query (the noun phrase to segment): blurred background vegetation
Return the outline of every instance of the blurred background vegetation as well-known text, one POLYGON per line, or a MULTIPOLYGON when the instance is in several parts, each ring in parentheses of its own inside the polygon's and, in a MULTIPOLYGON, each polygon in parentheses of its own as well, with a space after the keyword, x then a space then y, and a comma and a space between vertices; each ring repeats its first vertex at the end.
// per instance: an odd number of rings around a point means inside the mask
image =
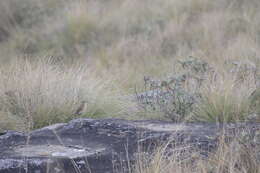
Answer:
POLYGON ((140 102, 126 99, 126 95, 133 95, 136 87, 140 92, 146 91, 143 80, 144 76, 149 76, 158 81, 160 90, 166 86, 161 83, 170 77, 186 73, 186 69, 178 62, 190 56, 197 57, 214 69, 214 74, 197 74, 204 80, 194 92, 194 82, 184 82, 183 89, 190 94, 198 94, 201 99, 197 100, 192 111, 177 121, 182 121, 188 119, 199 121, 243 121, 248 115, 256 121, 260 120, 257 108, 259 97, 257 97, 259 60, 260 60, 260 0, 220 0, 216 1, 208 0, 101 0, 1 0, 0 6, 0 128, 27 130, 58 122, 65 122, 75 117, 74 113, 81 101, 86 101, 87 107, 81 116, 90 117, 111 117, 117 116, 131 119, 142 118, 177 119, 170 116, 168 107, 178 104, 161 104, 151 111, 140 107, 140 102))

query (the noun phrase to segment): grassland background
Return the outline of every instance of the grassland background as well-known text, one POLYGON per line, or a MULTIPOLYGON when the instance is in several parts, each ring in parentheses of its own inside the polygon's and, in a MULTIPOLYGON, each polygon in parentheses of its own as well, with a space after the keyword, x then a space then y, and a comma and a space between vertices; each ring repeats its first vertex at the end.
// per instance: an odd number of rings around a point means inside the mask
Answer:
POLYGON ((0 0, 0 126, 1 130, 10 129, 26 130, 58 122, 65 122, 75 117, 73 113, 83 99, 87 101, 87 107, 82 116, 89 117, 120 117, 134 119, 142 117, 135 103, 122 97, 134 93, 135 88, 143 89, 143 76, 150 76, 156 79, 163 79, 181 72, 177 61, 191 56, 198 57, 214 67, 219 77, 217 81, 207 80, 201 90, 206 99, 198 109, 198 114, 231 116, 240 117, 251 112, 248 102, 249 95, 258 87, 257 80, 251 73, 238 82, 237 78, 242 74, 231 74, 227 61, 237 61, 246 63, 258 70, 260 59, 259 53, 260 35, 260 1, 254 0, 127 0, 0 0))

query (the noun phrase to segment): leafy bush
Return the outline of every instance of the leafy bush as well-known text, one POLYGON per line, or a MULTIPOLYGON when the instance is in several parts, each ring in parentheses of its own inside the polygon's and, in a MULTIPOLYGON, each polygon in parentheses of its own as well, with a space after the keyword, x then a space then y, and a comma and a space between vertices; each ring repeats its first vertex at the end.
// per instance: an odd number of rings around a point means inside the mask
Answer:
POLYGON ((208 71, 208 64, 193 57, 191 57, 186 60, 180 62, 185 72, 182 74, 174 77, 170 77, 168 80, 160 81, 151 80, 150 78, 145 78, 145 92, 141 94, 137 94, 137 99, 141 106, 144 110, 151 109, 154 111, 161 112, 165 118, 171 119, 172 121, 177 122, 184 121, 190 114, 193 110, 193 107, 199 99, 200 95, 195 87, 195 91, 191 91, 184 87, 187 82, 196 79, 192 85, 196 85, 199 87, 202 79, 200 75, 204 75, 204 73, 208 71))

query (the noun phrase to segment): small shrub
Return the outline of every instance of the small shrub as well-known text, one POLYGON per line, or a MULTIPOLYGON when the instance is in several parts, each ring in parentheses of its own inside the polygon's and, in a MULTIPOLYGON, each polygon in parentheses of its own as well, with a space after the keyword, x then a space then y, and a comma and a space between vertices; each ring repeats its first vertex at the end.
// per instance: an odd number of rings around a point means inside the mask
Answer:
POLYGON ((186 116, 190 113, 192 109, 192 105, 194 104, 195 100, 195 98, 184 90, 178 87, 178 85, 174 86, 173 87, 173 88, 170 87, 168 82, 166 81, 162 81, 158 87, 159 88, 154 89, 153 86, 156 85, 153 80, 151 84, 150 82, 151 90, 148 91, 142 94, 137 94, 137 99, 143 109, 147 111, 151 110, 160 113, 158 114, 162 113, 164 117, 169 119, 173 121, 174 122, 179 122, 184 120, 186 116))
POLYGON ((177 122, 184 121, 190 114, 193 110, 195 103, 199 101, 200 95, 197 91, 198 87, 200 87, 204 74, 209 71, 209 67, 207 63, 196 58, 191 57, 186 60, 180 62, 183 69, 185 70, 183 74, 172 77, 171 76, 168 80, 160 81, 151 80, 150 78, 145 78, 145 92, 141 94, 137 94, 137 99, 143 109, 147 111, 147 110, 151 109, 154 111, 161 112, 164 117, 173 121, 173 122, 177 122), (193 85, 193 91, 188 90, 184 85, 192 80, 194 80, 194 82, 190 84, 193 85))

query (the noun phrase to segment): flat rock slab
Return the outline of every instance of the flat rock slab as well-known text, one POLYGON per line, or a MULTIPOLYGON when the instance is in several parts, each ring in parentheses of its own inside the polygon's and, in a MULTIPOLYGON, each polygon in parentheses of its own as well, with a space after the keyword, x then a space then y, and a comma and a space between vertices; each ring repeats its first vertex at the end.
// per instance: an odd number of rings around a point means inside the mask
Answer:
POLYGON ((170 140, 175 143, 175 147, 181 146, 187 144, 196 148, 200 149, 202 154, 215 149, 217 144, 218 139, 225 132, 226 138, 231 138, 241 133, 248 134, 253 137, 260 132, 260 124, 224 124, 220 125, 205 123, 176 124, 162 121, 130 121, 118 119, 104 119, 100 120, 90 119, 77 119, 65 124, 57 124, 33 131, 29 133, 25 133, 13 131, 9 131, 5 134, 0 136, 0 173, 75 173, 81 172, 88 173, 112 173, 118 165, 123 165, 128 163, 128 161, 133 162, 135 158, 135 154, 138 150, 139 146, 144 150, 150 151, 155 147, 170 140))

